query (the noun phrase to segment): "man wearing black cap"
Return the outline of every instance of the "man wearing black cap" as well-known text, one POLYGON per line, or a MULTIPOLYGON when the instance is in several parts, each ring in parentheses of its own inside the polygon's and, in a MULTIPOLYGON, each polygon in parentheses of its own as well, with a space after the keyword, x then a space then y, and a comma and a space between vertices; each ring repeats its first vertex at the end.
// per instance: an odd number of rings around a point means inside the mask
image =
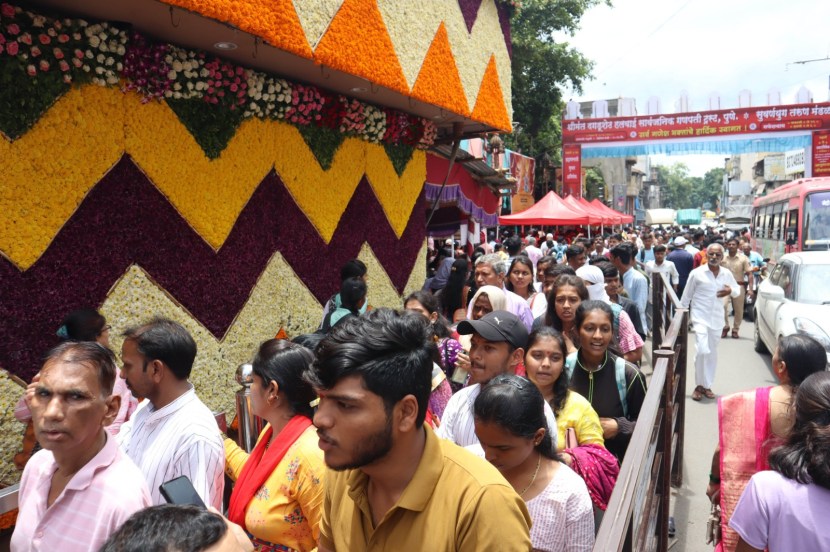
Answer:
MULTIPOLYGON (((467 446, 480 443, 475 433, 473 410, 473 404, 482 387, 498 374, 515 373, 516 368, 522 361, 528 338, 527 329, 518 317, 507 311, 494 311, 475 321, 466 320, 459 323, 457 330, 462 335, 472 334, 470 356, 471 365, 469 385, 452 396, 444 412, 437 435, 461 446, 467 446)), ((545 402, 545 412, 550 429, 556 427, 555 418, 549 405, 545 402)))

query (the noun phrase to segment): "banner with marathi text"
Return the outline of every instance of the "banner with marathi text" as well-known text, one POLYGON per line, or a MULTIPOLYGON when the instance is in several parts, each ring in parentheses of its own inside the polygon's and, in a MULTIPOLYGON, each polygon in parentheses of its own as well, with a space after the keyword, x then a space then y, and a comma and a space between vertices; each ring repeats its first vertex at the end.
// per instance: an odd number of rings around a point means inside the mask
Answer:
POLYGON ((791 131, 830 130, 830 103, 782 106, 755 107, 727 110, 693 112, 677 114, 568 120, 563 121, 562 132, 564 144, 616 142, 711 137, 740 134, 791 131))
POLYGON ((582 197, 582 180, 581 157, 581 146, 578 144, 564 144, 563 149, 562 194, 563 197, 571 195, 577 198, 582 197))
POLYGON ((830 176, 830 131, 827 130, 813 131, 812 172, 812 177, 826 176, 830 176))
POLYGON ((510 171, 512 176, 516 179, 517 190, 512 199, 512 213, 515 214, 523 211, 535 204, 533 193, 535 181, 535 159, 510 151, 509 156, 510 171))

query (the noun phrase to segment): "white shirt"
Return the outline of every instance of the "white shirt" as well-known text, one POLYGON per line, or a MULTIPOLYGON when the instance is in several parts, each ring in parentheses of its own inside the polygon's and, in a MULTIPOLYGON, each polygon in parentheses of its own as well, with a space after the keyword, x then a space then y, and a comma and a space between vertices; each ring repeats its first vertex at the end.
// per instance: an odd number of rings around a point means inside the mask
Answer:
POLYGON ((540 494, 526 502, 532 522, 530 535, 534 551, 547 552, 567 551, 572 552, 592 550, 594 543, 594 526, 593 505, 586 484, 583 479, 565 464, 561 462, 556 473, 548 485, 540 494))
POLYGON ((673 285, 679 285, 679 274, 674 263, 672 261, 664 260, 663 264, 657 265, 655 261, 646 261, 645 268, 648 274, 656 273, 662 273, 668 276, 673 285))
MULTIPOLYGON (((439 437, 449 440, 460 446, 479 445, 479 440, 475 433, 473 405, 481 390, 481 384, 474 384, 460 390, 451 397, 444 411, 439 428, 436 433, 439 437)), ((544 406, 548 427, 552 437, 554 449, 556 449, 557 426, 554 414, 546 400, 544 406)))
POLYGON ((535 272, 536 265, 538 260, 544 255, 541 249, 535 246, 529 245, 525 247, 525 252, 530 259, 533 265, 535 272))
POLYGON ((690 273, 681 301, 683 307, 688 309, 691 302, 690 318, 693 324, 701 325, 713 330, 720 329, 724 326, 724 319, 723 300, 715 294, 728 285, 731 289, 730 295, 734 298, 740 296, 740 289, 730 270, 720 266, 717 278, 707 264, 694 269, 690 273))
POLYGON ((161 484, 183 475, 188 477, 204 503, 221 511, 224 482, 224 445, 213 414, 196 395, 192 384, 190 389, 171 403, 157 410, 150 404, 136 412, 130 420, 122 426, 117 438, 122 450, 130 457, 143 473, 150 491, 153 505, 167 504, 158 489, 161 484))

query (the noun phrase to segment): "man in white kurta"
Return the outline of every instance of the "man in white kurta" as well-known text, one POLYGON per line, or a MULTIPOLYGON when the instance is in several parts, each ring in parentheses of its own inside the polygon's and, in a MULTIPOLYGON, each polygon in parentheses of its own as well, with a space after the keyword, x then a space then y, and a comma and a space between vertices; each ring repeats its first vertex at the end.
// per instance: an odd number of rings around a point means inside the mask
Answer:
POLYGON ((688 309, 691 303, 690 317, 695 329, 696 341, 695 366, 695 377, 696 387, 692 394, 692 399, 698 401, 704 396, 711 399, 716 397, 711 389, 717 365, 717 350, 721 337, 723 322, 723 305, 722 298, 727 296, 736 297, 740 294, 740 289, 730 270, 719 267, 724 255, 724 249, 720 244, 714 243, 707 248, 708 263, 694 269, 690 274, 681 301, 683 307, 688 309))
POLYGON ((160 484, 181 476, 187 477, 205 504, 221 511, 224 483, 224 448, 219 429, 209 408, 198 398, 192 385, 188 380, 196 353, 196 345, 189 333, 179 324, 165 319, 155 319, 141 327, 128 329, 124 334, 125 340, 122 347, 122 375, 133 394, 146 398, 149 404, 138 410, 129 421, 122 426, 117 438, 121 448, 144 474, 154 505, 166 503, 159 490, 160 484))

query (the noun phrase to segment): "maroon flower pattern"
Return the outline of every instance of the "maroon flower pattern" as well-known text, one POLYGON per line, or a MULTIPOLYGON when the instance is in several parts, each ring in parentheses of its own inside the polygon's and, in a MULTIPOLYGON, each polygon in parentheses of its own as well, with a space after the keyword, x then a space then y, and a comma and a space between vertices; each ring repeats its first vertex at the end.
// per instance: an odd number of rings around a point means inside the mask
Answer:
POLYGON ((329 245, 324 242, 274 171, 267 175, 252 196, 222 248, 214 252, 130 159, 125 155, 91 191, 39 260, 24 273, 0 255, 0 288, 4 293, 0 306, 0 366, 27 380, 35 373, 45 350, 56 343, 55 332, 66 313, 77 308, 102 305, 111 287, 132 264, 137 263, 177 301, 217 337, 223 336, 244 304, 273 253, 279 252, 322 304, 339 288, 339 268, 348 260, 357 256, 363 243, 367 241, 399 293, 403 292, 425 238, 423 197, 419 198, 401 239, 396 236, 366 178, 358 186, 329 245))

